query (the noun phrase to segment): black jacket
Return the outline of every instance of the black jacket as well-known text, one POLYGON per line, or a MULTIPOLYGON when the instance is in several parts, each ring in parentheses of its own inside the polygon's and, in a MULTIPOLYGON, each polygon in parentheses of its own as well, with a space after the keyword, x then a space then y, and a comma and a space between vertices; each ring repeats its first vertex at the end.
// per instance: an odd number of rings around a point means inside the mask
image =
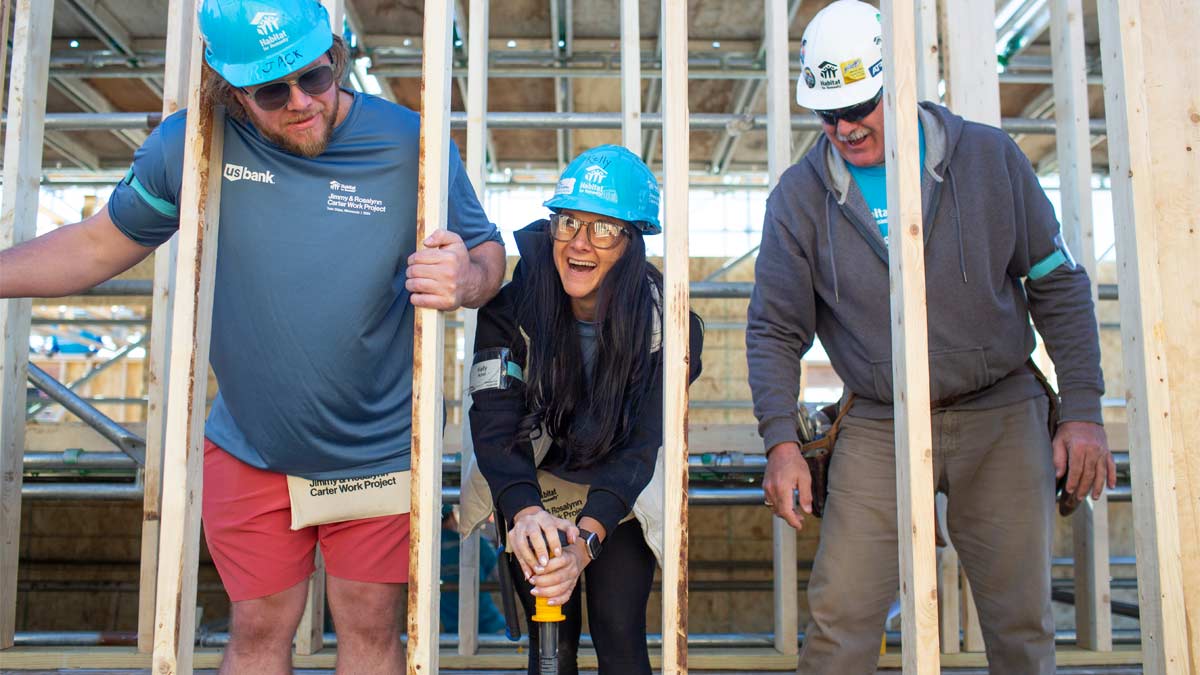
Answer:
MULTIPOLYGON (((479 468, 488 483, 497 506, 507 519, 526 507, 542 504, 535 471, 540 468, 568 481, 591 486, 581 516, 596 518, 610 534, 627 514, 653 475, 658 452, 663 442, 662 373, 661 361, 650 390, 637 414, 635 426, 624 446, 609 453, 598 463, 581 470, 566 470, 566 452, 554 443, 540 467, 535 466, 532 446, 528 442, 513 444, 520 420, 527 414, 525 385, 507 389, 488 389, 475 393, 469 413, 474 449, 479 468)), ((538 221, 517 232, 516 239, 521 258, 510 282, 479 312, 474 352, 501 347, 511 350, 512 358, 523 370, 527 369, 528 350, 516 317, 516 300, 525 293, 526 266, 547 258, 543 248, 553 245, 546 233, 546 221, 538 221)), ((690 382, 700 374, 703 330, 699 319, 693 312, 690 325, 690 382)))

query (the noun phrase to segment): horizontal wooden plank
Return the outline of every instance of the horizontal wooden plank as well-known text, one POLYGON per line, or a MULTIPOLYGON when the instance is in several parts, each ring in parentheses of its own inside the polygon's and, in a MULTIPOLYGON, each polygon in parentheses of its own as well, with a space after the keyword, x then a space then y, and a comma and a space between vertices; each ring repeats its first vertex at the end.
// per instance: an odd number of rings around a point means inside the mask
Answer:
MULTIPOLYGON (((82 422, 51 424, 31 422, 26 425, 25 447, 28 452, 60 452, 67 449, 81 449, 89 451, 117 451, 113 444, 87 425, 82 422)), ((124 427, 144 438, 146 426, 144 422, 125 424, 124 427)))
MULTIPOLYGON (((16 647, 0 653, 0 669, 19 671, 64 668, 119 669, 145 669, 150 667, 150 656, 130 647, 16 647)), ((781 655, 772 648, 729 648, 725 649, 690 649, 688 665, 693 670, 794 671, 797 663, 796 655, 781 655)), ((453 650, 443 650, 439 657, 443 669, 524 669, 528 655, 514 647, 510 650, 484 649, 475 656, 460 656, 453 650)), ((1122 645, 1109 652, 1096 652, 1069 647, 1057 649, 1057 664, 1061 667, 1141 664, 1141 651, 1136 646, 1122 645)), ((326 649, 311 656, 296 656, 293 661, 297 668, 333 669, 336 653, 333 649, 326 649)), ((983 653, 962 653, 942 656, 942 667, 977 668, 987 665, 983 653)), ((220 665, 221 650, 205 647, 195 651, 195 668, 200 669, 215 669, 220 665)), ((579 662, 581 669, 597 669, 597 662, 593 650, 581 650, 579 662)), ((880 660, 880 668, 898 668, 900 664, 899 650, 890 650, 880 660)), ((654 668, 660 667, 660 655, 652 651, 651 660, 654 668)))
MULTIPOLYGON (((763 450, 756 426, 752 424, 691 424, 689 428, 689 454, 694 455, 715 452, 737 451, 752 454, 761 454, 763 450)), ((111 443, 82 423, 45 424, 29 422, 26 433, 26 447, 28 451, 55 452, 70 448, 79 448, 92 451, 115 450, 111 443)), ((1110 447, 1115 452, 1128 450, 1127 424, 1116 423, 1106 426, 1110 447)), ((448 425, 445 432, 443 450, 447 455, 461 452, 461 433, 459 425, 448 425)), ((140 435, 145 435, 145 422, 126 425, 131 431, 140 435)))

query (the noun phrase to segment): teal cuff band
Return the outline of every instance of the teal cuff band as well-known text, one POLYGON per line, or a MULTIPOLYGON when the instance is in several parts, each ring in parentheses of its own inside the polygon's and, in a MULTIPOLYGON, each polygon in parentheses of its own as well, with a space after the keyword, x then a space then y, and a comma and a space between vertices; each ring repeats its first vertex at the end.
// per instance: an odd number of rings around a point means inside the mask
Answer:
POLYGON ((177 207, 169 202, 150 193, 134 174, 132 167, 127 174, 125 181, 147 204, 162 216, 170 218, 178 218, 178 211, 177 207))
POLYGON ((506 363, 506 372, 508 376, 524 383, 523 372, 520 366, 508 360, 506 363))
POLYGON ((1027 276, 1029 280, 1036 280, 1042 278, 1067 261, 1065 254, 1057 248, 1053 253, 1034 265, 1030 270, 1027 276))

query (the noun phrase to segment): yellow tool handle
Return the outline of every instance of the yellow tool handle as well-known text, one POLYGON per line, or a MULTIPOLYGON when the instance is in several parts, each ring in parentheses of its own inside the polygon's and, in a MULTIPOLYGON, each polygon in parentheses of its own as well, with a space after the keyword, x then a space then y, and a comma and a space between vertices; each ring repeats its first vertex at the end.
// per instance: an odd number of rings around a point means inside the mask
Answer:
POLYGON ((563 622, 565 618, 560 605, 549 605, 547 598, 535 597, 535 612, 532 618, 534 622, 544 623, 551 622, 563 622))

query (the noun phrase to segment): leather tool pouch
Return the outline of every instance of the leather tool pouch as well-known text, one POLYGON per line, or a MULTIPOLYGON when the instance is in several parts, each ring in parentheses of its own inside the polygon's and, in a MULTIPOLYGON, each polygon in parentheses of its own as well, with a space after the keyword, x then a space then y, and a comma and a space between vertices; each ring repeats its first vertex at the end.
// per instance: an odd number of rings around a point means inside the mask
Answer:
POLYGON ((836 404, 825 407, 822 411, 825 416, 833 421, 825 434, 801 444, 801 452, 808 466, 812 482, 813 515, 819 518, 823 516, 828 490, 829 465, 843 418, 852 406, 856 396, 852 393, 839 408, 836 404))

